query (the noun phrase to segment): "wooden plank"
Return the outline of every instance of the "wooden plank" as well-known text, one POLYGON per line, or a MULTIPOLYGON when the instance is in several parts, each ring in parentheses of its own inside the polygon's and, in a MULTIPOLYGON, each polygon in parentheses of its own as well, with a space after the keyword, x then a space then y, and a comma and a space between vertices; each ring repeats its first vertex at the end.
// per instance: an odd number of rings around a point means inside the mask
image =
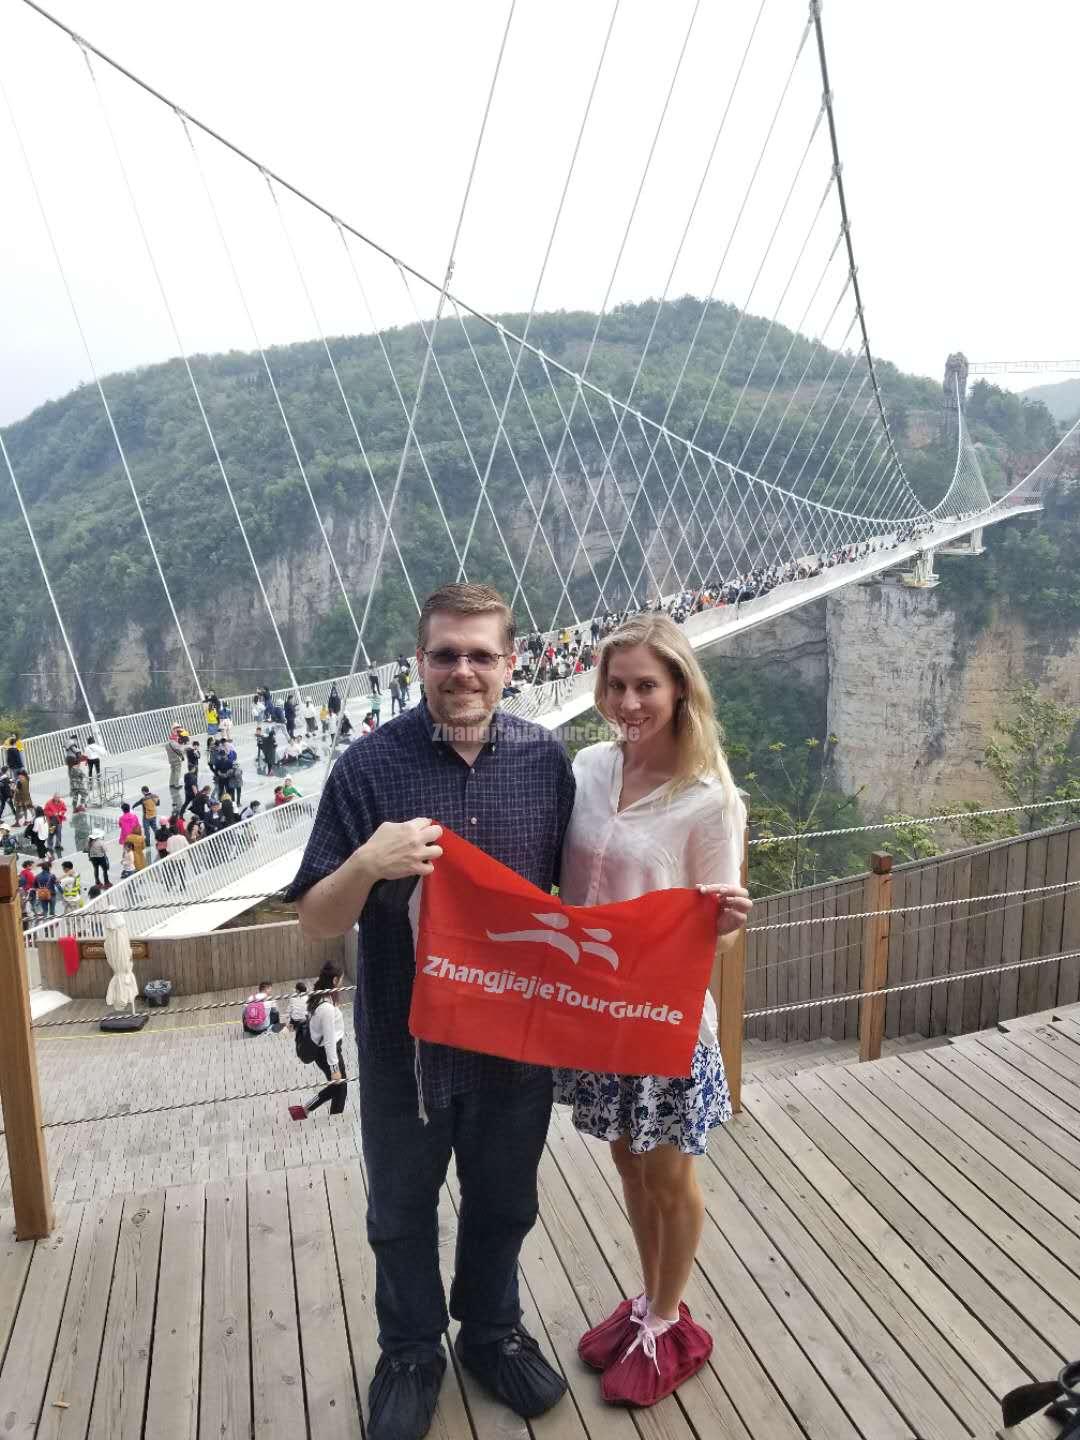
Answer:
MULTIPOLYGON (((716 1137, 712 1158, 775 1236, 796 1245, 810 1236, 842 1277, 832 1284, 849 1284, 858 1300, 847 1298, 847 1305, 864 1304, 875 1319, 871 1323, 856 1311, 848 1330, 858 1345, 883 1345, 873 1326, 877 1322, 934 1390, 975 1435, 989 1432, 1001 1416, 994 1393, 935 1328, 934 1288, 938 1283, 920 1259, 909 1266, 895 1237, 884 1231, 891 1244, 868 1245, 829 1202, 830 1185, 843 1186, 843 1179, 819 1156, 796 1125, 791 1129, 817 1164, 801 1170, 757 1121, 748 1117, 737 1125, 726 1126, 716 1137), (900 1269, 903 1285, 890 1272, 894 1264, 900 1269), (918 1295, 926 1311, 911 1298, 918 1295)), ((948 1432, 948 1420, 934 1413, 934 1399, 916 1397, 900 1407, 912 1415, 913 1429, 925 1424, 927 1438, 948 1432)), ((884 1360, 896 1366, 896 1389, 901 1395, 905 1386, 903 1359, 884 1360)), ((817 1278, 812 1251, 799 1273, 817 1278)), ((867 1205, 865 1214, 875 1223, 874 1213, 867 1205)), ((821 1279, 822 1293, 828 1293, 826 1280, 821 1279)))
MULTIPOLYGON (((967 939, 961 963, 965 970, 979 969, 985 965, 986 911, 990 903, 980 899, 970 904, 967 939)), ((960 1020, 960 1032, 966 1032, 980 1028, 981 980, 970 980, 961 985, 960 1020)), ((984 850, 975 854, 971 860, 969 890, 971 896, 985 896, 988 892, 991 851, 984 850)))
POLYGON ((877 1352, 872 1367, 866 1367, 845 1336, 851 1333, 832 1308, 823 1304, 819 1284, 810 1287, 745 1207, 744 1199, 731 1188, 714 1165, 705 1165, 697 1169, 708 1211, 790 1334, 797 1337, 812 1365, 862 1435, 907 1440, 910 1434, 909 1422, 889 1397, 892 1387, 884 1384, 887 1356, 877 1352))
POLYGON ((56 1226, 49 1237, 36 1243, 0 1378, 0 1423, 4 1436, 34 1437, 46 1392, 46 1387, 76 1253, 84 1206, 76 1203, 62 1209, 56 1216, 56 1226))
POLYGON ((241 1176, 208 1183, 205 1188, 205 1262, 202 1327, 202 1362, 199 1403, 200 1435, 227 1440, 247 1440, 251 1427, 251 1405, 247 1198, 246 1183, 241 1176))
POLYGON ((123 1197, 117 1196, 86 1206, 55 1353, 46 1391, 45 1405, 37 1435, 39 1440, 70 1440, 87 1434, 98 1375, 123 1208, 123 1197))
POLYGON ((33 1254, 35 1241, 18 1241, 14 1234, 14 1216, 8 1210, 0 1218, 0 1370, 3 1365, 5 1355, 33 1254))
MULTIPOLYGON (((1000 966, 1002 960, 1005 916, 1007 901, 989 901, 985 926, 983 960, 984 967, 1000 966)), ((978 1025, 984 1028, 997 1022, 1000 1011, 1000 974, 983 977, 981 984, 978 1025)), ((987 885, 987 894, 999 894, 1007 888, 1009 847, 998 846, 990 850, 987 885)))
MULTIPOLYGON (((932 976, 948 975, 950 968, 951 935, 957 910, 949 903, 930 914, 934 928, 929 932, 933 940, 932 976)), ((946 1034, 949 985, 929 986, 930 1004, 930 1035, 946 1034)), ((941 901, 953 901, 957 880, 957 861, 947 858, 939 862, 936 900, 941 901)))
MULTIPOLYGON (((970 926, 970 904, 962 903, 952 909, 953 921, 948 928, 949 950, 948 973, 956 975, 966 968, 970 926)), ((943 988, 945 995, 946 1032, 951 1035, 960 1034, 963 1029, 963 1017, 965 984, 955 982, 943 988)), ((971 894, 971 875, 972 865, 970 857, 964 856, 954 861, 954 898, 965 902, 971 894)))
MULTIPOLYGON (((1068 891, 1064 894, 1061 947, 1064 952, 1074 951, 1080 952, 1080 825, 1070 830, 1066 880, 1075 883, 1077 887, 1068 891)), ((1059 969, 1058 1005, 1074 1003, 1080 998, 1080 953, 1071 958, 1062 960, 1059 969)))
POLYGON ((359 1408, 345 1322, 337 1264, 323 1172, 294 1168, 286 1171, 296 1282, 299 1326, 303 1350, 306 1397, 311 1440, 352 1440, 359 1428, 359 1408))
MULTIPOLYGON (((1003 1250, 999 1250, 957 1206, 948 1202, 920 1172, 913 1169, 875 1131, 868 1121, 841 1098, 838 1076, 857 1084, 846 1070, 818 1070, 801 1074, 792 1082, 798 1091, 858 1153, 861 1166, 872 1165, 875 1172, 867 1187, 875 1191, 875 1203, 898 1229, 903 1225, 912 1234, 922 1230, 922 1222, 931 1225, 939 1237, 931 1264, 950 1275, 950 1284, 989 1325, 1032 1372, 1053 1362, 1053 1336, 1080 1330, 1003 1250)), ((939 1177, 944 1173, 924 1153, 920 1162, 939 1177)), ((872 1108, 860 1095, 859 1100, 867 1112, 872 1108)))
MULTIPOLYGON (((1028 1203, 1037 1202, 1033 1225, 1026 1226, 1033 1233, 1049 1234, 1052 1253, 1064 1258, 1080 1247, 1080 1175, 1075 1166, 1064 1167, 1071 1177, 1070 1190, 1064 1189, 1028 1156, 1055 1159, 1054 1154, 956 1078, 956 1074, 934 1060, 930 1053, 916 1053, 882 1063, 881 1072, 924 1112, 918 1122, 924 1134, 939 1149, 953 1153, 955 1136, 960 1138, 959 1158, 963 1165, 968 1147, 994 1167, 993 1171, 980 1168, 986 1192, 998 1199, 1002 1182, 1019 1190, 1017 1218, 1024 1214, 1028 1203)), ((1011 1188, 1003 1193, 1013 1196, 1011 1188)))
MULTIPOLYGON (((936 931, 932 924, 944 913, 937 911, 926 911, 919 916, 916 980, 925 980, 934 974, 934 947, 936 931)), ((932 988, 927 986, 915 991, 915 1007, 914 1032, 928 1037, 934 1033, 931 1027, 931 1002, 932 988)), ((936 863, 927 867, 922 871, 921 904, 933 904, 939 898, 938 888, 941 865, 936 863)))
POLYGON ((253 1423, 256 1440, 290 1440, 307 1435, 297 1319, 295 1290, 285 1170, 252 1175, 248 1181, 248 1230, 249 1234, 253 1423))
POLYGON ((746 1107, 782 1151, 877 1259, 987 1387, 998 1396, 1027 1381, 1029 1375, 995 1331, 988 1328, 984 1313, 966 1282, 966 1265, 919 1214, 903 1203, 894 1204, 893 1188, 790 1082, 783 1081, 752 1087, 746 1107))
MULTIPOLYGON (((1042 921, 1038 954, 1059 953, 1063 948, 1064 892, 1048 892, 1042 903, 1042 921)), ((1063 831, 1048 837, 1044 884, 1062 884, 1067 878, 1070 831, 1063 831)), ((1060 963, 1034 969, 1031 973, 1035 976, 1035 1010, 1045 1010, 1054 1006, 1060 987, 1060 963)))
MULTIPOLYGON (((894 870, 892 874, 891 906, 893 911, 890 921, 890 933, 886 965, 886 984, 891 988, 899 984, 902 978, 903 939, 905 915, 895 913, 906 905, 908 871, 894 870)), ((884 1038, 894 1038, 901 1033, 899 1027, 901 995, 895 994, 887 996, 884 1029, 884 1038)))
MULTIPOLYGON (((1021 959, 1036 957, 1046 952, 1041 949, 1043 922, 1044 897, 1032 895, 1024 897, 1021 943, 1021 959)), ((1056 981, 1057 962, 1051 965, 1031 967, 1018 972, 1017 1015, 1027 1015, 1037 1010, 1040 976, 1044 970, 1052 972, 1056 981)), ((1024 882, 1025 888, 1042 886, 1045 881, 1048 852, 1048 836, 1032 837, 1028 842, 1028 856, 1024 882)))
MULTIPOLYGON (((917 977, 919 927, 923 919, 921 911, 893 917, 894 930, 898 929, 901 937, 902 952, 900 980, 905 983, 914 981, 917 977)), ((899 1014, 896 1034, 901 1035, 914 1034, 916 1027, 916 991, 905 991, 899 998, 899 1014)), ((903 870, 905 907, 922 904, 922 869, 903 870)))
POLYGON ((157 1302, 146 1421, 147 1434, 158 1440, 196 1440, 198 1432, 198 1396, 200 1359, 202 1264, 204 1233, 204 1187, 191 1184, 170 1188, 166 1191, 157 1302))
MULTIPOLYGON (((1003 966, 1020 959, 1024 910, 1021 896, 1005 903, 1007 907, 1003 916, 1001 962, 1003 966)), ((1012 892, 1024 888, 1027 862, 1028 840, 1017 840, 1007 847, 1007 865, 1004 890, 1012 892)), ((1007 1020, 1017 1014, 1018 980, 1020 972, 1015 970, 1002 970, 999 982, 997 1014, 992 1017, 994 1021, 1007 1020)))

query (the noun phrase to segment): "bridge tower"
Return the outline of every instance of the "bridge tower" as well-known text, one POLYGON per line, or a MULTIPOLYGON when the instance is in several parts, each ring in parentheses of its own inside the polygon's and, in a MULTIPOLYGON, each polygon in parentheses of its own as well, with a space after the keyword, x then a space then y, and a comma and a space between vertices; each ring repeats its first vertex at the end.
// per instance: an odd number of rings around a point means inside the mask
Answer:
POLYGON ((966 356, 961 352, 955 352, 947 357, 943 382, 944 410, 944 439, 947 446, 956 446, 958 438, 959 406, 965 405, 969 367, 969 363, 966 356))

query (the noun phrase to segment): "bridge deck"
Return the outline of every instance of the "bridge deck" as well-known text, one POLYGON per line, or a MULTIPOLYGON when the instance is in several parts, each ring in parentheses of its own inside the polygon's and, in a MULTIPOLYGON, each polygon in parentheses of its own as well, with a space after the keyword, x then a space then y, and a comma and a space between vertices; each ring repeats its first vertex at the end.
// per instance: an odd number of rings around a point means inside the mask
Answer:
MULTIPOLYGON (((577 1336, 637 1283, 631 1236, 606 1148, 585 1140, 557 1113, 541 1168, 541 1218, 523 1254, 525 1320, 569 1378, 571 1398, 528 1429, 476 1391, 469 1378, 449 1370, 434 1434, 449 1440, 633 1439, 838 1440, 993 1435, 1001 1393, 1080 1354, 1080 1017, 1076 1007, 926 1050, 906 1050, 868 1066, 835 1065, 747 1081, 744 1113, 715 1138, 699 1170, 708 1213, 688 1303, 717 1339, 711 1366, 655 1411, 635 1415, 609 1409, 574 1353, 577 1336)), ((254 1092, 296 1085, 300 1071, 284 1036, 244 1040, 229 1017, 166 1015, 139 1039, 38 1030, 59 1227, 49 1241, 15 1243, 8 1214, 0 1230, 0 1408, 5 1434, 117 1440, 179 1436, 354 1437, 376 1353, 372 1260, 363 1237, 364 1187, 353 1109, 296 1127, 284 1117, 289 1093, 250 1099, 254 1092), (131 1115, 93 1120, 127 1106, 131 1115)), ((443 1267, 452 1266, 456 1195, 451 1178, 440 1208, 443 1267)), ((1008 1433, 1049 1439, 1057 1430, 1040 1418, 1008 1433)))

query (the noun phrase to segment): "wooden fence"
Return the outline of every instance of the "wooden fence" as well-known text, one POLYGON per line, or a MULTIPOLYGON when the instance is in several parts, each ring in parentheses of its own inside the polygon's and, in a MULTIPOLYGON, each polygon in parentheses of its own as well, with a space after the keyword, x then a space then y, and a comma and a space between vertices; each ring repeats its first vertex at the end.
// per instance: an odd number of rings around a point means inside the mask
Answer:
MULTIPOLYGON (((862 980, 864 921, 844 918, 863 910, 865 874, 757 900, 750 926, 809 920, 798 928, 747 933, 745 1007, 747 1011, 860 990, 862 980)), ((936 910, 892 915, 889 923, 887 985, 998 965, 1080 948, 1080 889, 1076 890, 968 905, 947 904, 936 910)), ((1080 880, 1080 825, 1074 824, 892 867, 892 909, 1080 880)), ((887 997, 885 1036, 958 1034, 1080 999, 1080 959, 1075 958, 887 997)), ((786 1041, 856 1038, 859 1033, 859 1003, 853 1001, 748 1020, 745 1033, 751 1038, 786 1041)))
MULTIPOLYGON (((133 942, 134 972, 141 988, 149 979, 170 979, 175 995, 189 995, 253 986, 262 978, 276 984, 316 975, 327 960, 339 964, 351 979, 355 966, 356 938, 354 932, 322 942, 305 941, 295 920, 272 924, 233 928, 182 938, 150 938, 133 942)), ((74 999, 104 998, 112 974, 101 940, 80 941, 80 966, 75 976, 67 976, 57 941, 42 942, 38 948, 42 986, 63 992, 74 999)))

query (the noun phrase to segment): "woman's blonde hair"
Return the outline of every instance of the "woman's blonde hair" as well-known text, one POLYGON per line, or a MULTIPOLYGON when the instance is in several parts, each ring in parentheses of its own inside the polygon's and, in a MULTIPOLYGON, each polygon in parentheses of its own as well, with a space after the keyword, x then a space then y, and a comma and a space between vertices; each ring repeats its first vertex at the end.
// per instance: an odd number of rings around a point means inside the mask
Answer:
POLYGON ((678 743, 678 762, 673 781, 673 791, 704 778, 716 778, 722 786, 725 807, 736 804, 738 793, 723 750, 721 730, 708 681, 684 633, 665 613, 646 612, 625 621, 603 641, 600 649, 595 691, 596 706, 609 723, 615 723, 606 706, 611 656, 617 651, 646 645, 665 666, 682 693, 676 707, 674 722, 678 743))

